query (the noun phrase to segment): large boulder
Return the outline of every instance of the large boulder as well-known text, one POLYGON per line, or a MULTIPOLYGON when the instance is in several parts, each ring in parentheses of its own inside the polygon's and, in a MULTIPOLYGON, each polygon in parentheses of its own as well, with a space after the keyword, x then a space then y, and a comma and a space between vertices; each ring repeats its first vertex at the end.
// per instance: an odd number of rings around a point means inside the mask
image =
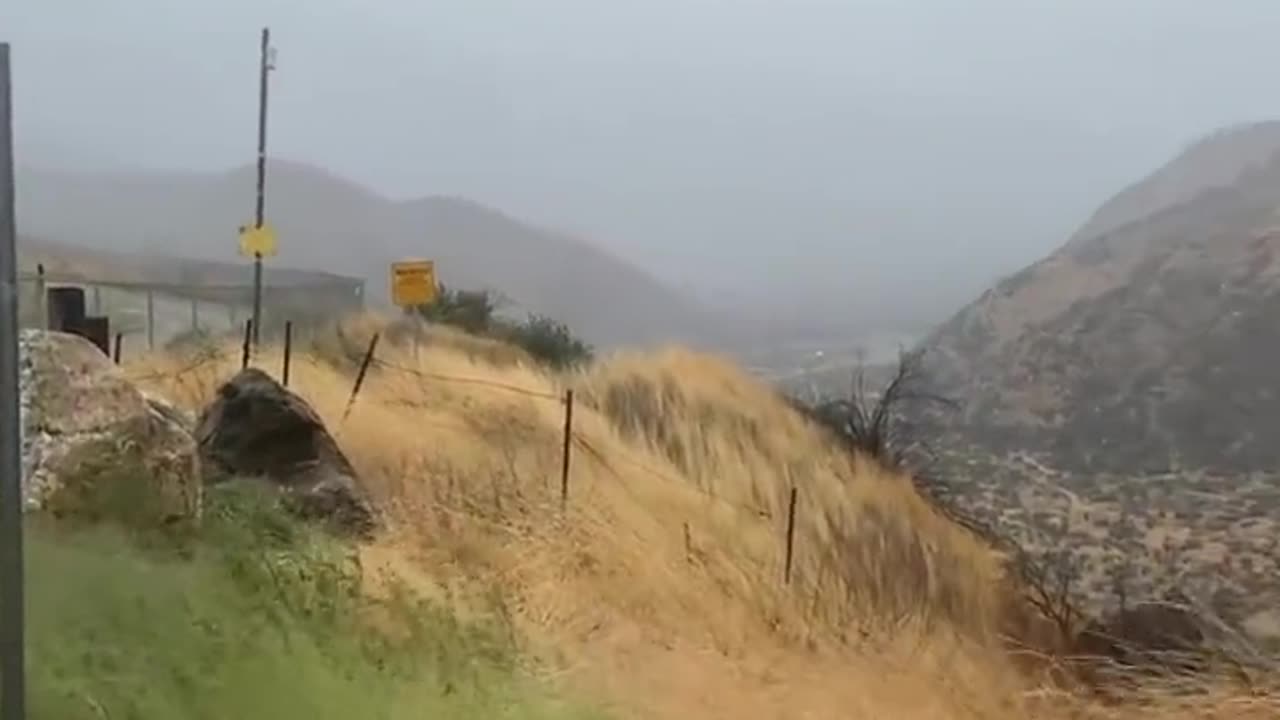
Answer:
POLYGON ((236 477, 263 478, 282 489, 296 511, 306 518, 323 520, 343 532, 365 537, 376 529, 376 514, 362 490, 354 469, 313 409, 303 400, 262 371, 254 368, 242 370, 219 389, 218 396, 202 413, 195 430, 207 483, 213 484, 236 477))
POLYGON ((149 524, 196 520, 200 515, 202 491, 196 446, 188 421, 180 411, 142 392, 92 343, 77 335, 39 330, 23 330, 20 335, 20 381, 24 507, 57 515, 95 519, 107 516, 149 524))

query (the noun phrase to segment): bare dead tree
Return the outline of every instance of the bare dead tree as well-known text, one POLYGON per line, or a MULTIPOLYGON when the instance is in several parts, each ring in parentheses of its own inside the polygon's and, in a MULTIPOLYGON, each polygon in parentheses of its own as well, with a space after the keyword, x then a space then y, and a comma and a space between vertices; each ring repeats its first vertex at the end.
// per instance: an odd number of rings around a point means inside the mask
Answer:
POLYGON ((873 388, 866 364, 860 360, 854 370, 848 397, 810 402, 792 401, 800 410, 828 431, 849 450, 877 460, 890 467, 903 467, 910 460, 917 463, 932 455, 925 440, 915 429, 912 419, 923 405, 955 406, 950 399, 927 391, 923 366, 924 349, 910 351, 902 349, 891 378, 880 389, 873 388))
POLYGON ((1028 529, 1032 536, 1017 552, 1014 559, 1014 566, 1023 584, 1028 602, 1046 619, 1053 623, 1063 639, 1072 638, 1087 616, 1082 609, 1081 584, 1085 563, 1070 541, 1072 526, 1069 508, 1045 523, 1037 524, 1028 520, 1028 529))
POLYGON ((1124 617, 1129 609, 1133 585, 1137 579, 1137 563, 1146 549, 1141 544, 1133 510, 1134 498, 1125 491, 1120 498, 1119 514, 1107 537, 1110 545, 1111 561, 1107 570, 1107 574, 1120 616, 1124 617))

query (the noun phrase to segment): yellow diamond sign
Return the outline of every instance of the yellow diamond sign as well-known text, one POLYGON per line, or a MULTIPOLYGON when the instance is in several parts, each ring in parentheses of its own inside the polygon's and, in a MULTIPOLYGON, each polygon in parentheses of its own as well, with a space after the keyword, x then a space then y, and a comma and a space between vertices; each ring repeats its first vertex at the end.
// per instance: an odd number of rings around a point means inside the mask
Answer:
POLYGON ((241 254, 251 257, 257 255, 267 257, 277 255, 277 241, 274 229, 265 224, 259 228, 253 225, 241 226, 239 230, 239 249, 241 254))
POLYGON ((402 307, 411 307, 431 304, 436 300, 438 290, 435 275, 434 262, 429 260, 410 260, 392 263, 390 281, 393 304, 402 307))

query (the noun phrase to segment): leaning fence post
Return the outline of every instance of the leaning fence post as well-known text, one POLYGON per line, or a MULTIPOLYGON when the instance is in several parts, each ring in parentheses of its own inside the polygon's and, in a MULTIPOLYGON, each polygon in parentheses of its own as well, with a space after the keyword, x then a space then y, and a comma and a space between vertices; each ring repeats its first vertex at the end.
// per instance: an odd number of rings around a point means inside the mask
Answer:
POLYGON ((567 389, 564 400, 565 408, 565 414, 562 456, 561 483, 561 508, 562 512, 567 509, 572 440, 572 421, 574 401, 573 389, 567 389))
POLYGON ((790 491, 786 536, 784 583, 789 585, 791 577, 793 561, 794 539, 795 523, 797 500, 797 489, 794 485, 790 491))
POLYGON ((242 371, 248 367, 250 356, 250 345, 252 329, 252 319, 246 320, 242 348, 242 371))
POLYGON ((290 374, 292 335, 292 321, 286 321, 284 327, 283 367, 282 368, 282 385, 287 388, 289 384, 290 374))
POLYGON ((375 349, 379 339, 379 334, 375 333, 372 338, 359 370, 348 402, 343 415, 343 421, 347 418, 352 408, 364 381, 369 367, 374 356, 375 349))
POLYGON ((114 339, 113 359, 115 364, 119 365, 121 361, 122 343, 123 333, 117 332, 114 339))

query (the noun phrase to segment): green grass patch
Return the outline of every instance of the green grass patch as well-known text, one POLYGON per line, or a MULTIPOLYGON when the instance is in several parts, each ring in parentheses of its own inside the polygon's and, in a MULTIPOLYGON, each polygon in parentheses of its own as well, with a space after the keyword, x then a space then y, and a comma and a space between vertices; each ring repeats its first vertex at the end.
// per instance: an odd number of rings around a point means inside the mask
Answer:
POLYGON ((373 601, 358 591, 358 570, 348 549, 292 520, 269 495, 249 485, 232 484, 207 497, 205 524, 194 535, 130 530, 118 525, 70 526, 32 520, 27 532, 29 705, 35 720, 239 720, 453 718, 585 718, 598 716, 561 701, 520 672, 511 633, 502 623, 463 624, 445 609, 396 592, 390 600, 373 601))

